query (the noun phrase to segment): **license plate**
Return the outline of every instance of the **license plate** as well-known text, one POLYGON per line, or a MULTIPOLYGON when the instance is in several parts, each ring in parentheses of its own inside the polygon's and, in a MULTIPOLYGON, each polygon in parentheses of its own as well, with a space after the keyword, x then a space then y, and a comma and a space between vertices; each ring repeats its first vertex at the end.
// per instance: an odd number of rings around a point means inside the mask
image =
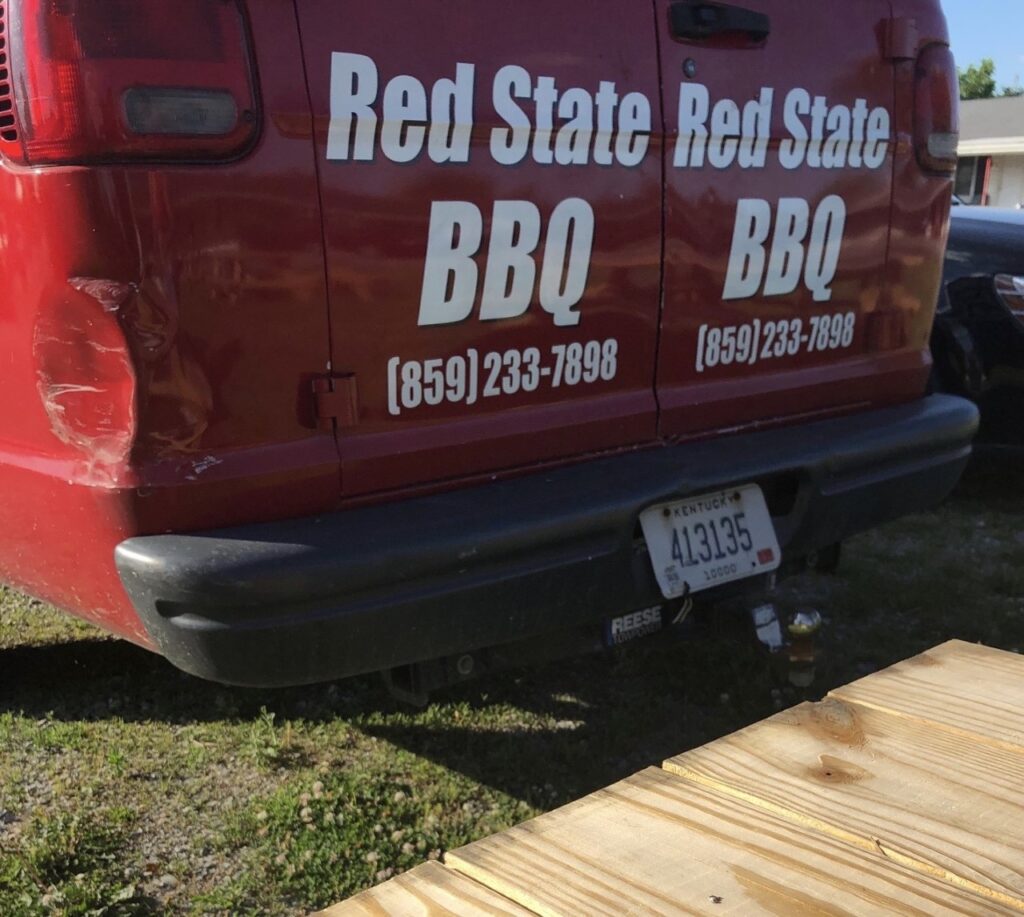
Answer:
POLYGON ((781 554, 771 518, 761 490, 756 484, 736 488, 651 507, 641 513, 640 520, 657 580, 664 596, 672 598, 777 569, 781 561, 781 554))

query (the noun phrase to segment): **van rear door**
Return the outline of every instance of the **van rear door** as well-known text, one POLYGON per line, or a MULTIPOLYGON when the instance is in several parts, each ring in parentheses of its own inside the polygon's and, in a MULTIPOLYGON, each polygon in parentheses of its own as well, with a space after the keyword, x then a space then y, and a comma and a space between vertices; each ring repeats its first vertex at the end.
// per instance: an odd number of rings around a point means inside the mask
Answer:
POLYGON ((658 325, 662 210, 659 79, 653 10, 646 0, 578 0, 540 5, 482 4, 474 0, 427 0, 383 6, 344 0, 297 0, 316 134, 330 299, 333 405, 346 495, 476 474, 652 441, 657 434, 654 376, 658 325))
POLYGON ((665 289, 657 378, 662 434, 675 437, 916 397, 922 393, 928 360, 921 347, 908 348, 905 331, 910 315, 932 305, 885 287, 885 269, 889 232, 895 132, 892 40, 899 35, 887 0, 823 3, 818 0, 741 0, 741 6, 673 0, 656 0, 666 123, 666 218, 665 289))

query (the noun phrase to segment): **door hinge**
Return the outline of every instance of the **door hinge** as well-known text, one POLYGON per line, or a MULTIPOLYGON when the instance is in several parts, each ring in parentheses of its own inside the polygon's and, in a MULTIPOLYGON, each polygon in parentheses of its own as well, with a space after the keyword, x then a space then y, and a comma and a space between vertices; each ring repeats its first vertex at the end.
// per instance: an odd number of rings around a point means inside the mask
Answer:
POLYGON ((316 418, 320 429, 330 430, 335 427, 347 427, 355 425, 358 419, 358 403, 355 374, 337 374, 318 377, 313 380, 313 389, 316 418))
POLYGON ((893 17, 885 21, 883 33, 884 39, 884 51, 886 59, 895 61, 916 59, 919 41, 919 32, 916 19, 909 17, 893 17))

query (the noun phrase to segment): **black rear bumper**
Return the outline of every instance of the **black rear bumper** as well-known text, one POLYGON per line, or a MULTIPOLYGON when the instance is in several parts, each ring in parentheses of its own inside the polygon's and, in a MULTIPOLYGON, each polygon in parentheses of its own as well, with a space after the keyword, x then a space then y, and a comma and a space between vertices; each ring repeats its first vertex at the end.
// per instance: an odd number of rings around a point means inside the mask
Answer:
POLYGON ((621 454, 475 487, 315 517, 196 533, 135 537, 117 547, 116 560, 124 584, 151 636, 172 663, 195 675, 222 682, 258 686, 312 683, 501 644, 660 603, 661 597, 638 531, 638 515, 648 505, 746 482, 764 485, 784 555, 795 558, 891 519, 935 505, 949 493, 966 466, 978 411, 967 400, 937 395, 912 404, 801 425, 621 454))

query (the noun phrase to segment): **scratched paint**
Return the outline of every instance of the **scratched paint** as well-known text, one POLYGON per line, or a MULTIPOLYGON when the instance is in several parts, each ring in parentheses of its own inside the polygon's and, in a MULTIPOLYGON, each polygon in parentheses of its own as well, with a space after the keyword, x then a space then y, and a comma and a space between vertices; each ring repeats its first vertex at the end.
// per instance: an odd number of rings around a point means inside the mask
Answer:
MULTIPOLYGON (((83 455, 77 474, 81 483, 97 486, 123 486, 137 483, 130 465, 138 453, 169 458, 196 451, 208 427, 214 399, 207 376, 178 335, 178 310, 173 293, 166 295, 160 285, 78 276, 68 279, 70 290, 39 318, 35 331, 34 350, 37 366, 37 387, 54 436, 83 455)), ((193 480, 221 461, 208 455, 190 460, 188 480, 193 480)))
POLYGON ((130 459, 137 428, 136 372, 130 346, 116 314, 133 292, 133 285, 73 277, 65 293, 39 313, 33 339, 38 392, 54 436, 79 454, 75 478, 91 486, 114 487, 130 484, 130 459))

